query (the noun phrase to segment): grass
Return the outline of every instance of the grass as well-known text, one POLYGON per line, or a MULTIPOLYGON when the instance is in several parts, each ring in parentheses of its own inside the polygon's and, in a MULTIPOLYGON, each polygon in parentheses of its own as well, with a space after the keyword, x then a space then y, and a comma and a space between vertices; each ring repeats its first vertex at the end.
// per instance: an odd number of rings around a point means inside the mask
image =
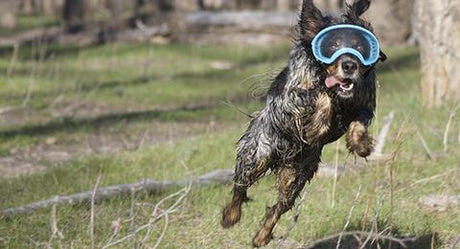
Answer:
POLYGON ((37 28, 40 28, 54 26, 59 24, 59 18, 50 16, 36 16, 20 15, 18 16, 17 17, 17 25, 18 26, 13 29, 8 29, 0 28, 0 36, 8 36, 25 31, 37 28))
MULTIPOLYGON (((66 136, 98 127, 104 129, 106 122, 117 123, 140 119, 147 120, 178 119, 184 115, 201 117, 206 110, 186 111, 184 107, 193 105, 225 108, 222 102, 236 103, 249 101, 248 88, 259 88, 259 81, 270 78, 266 73, 268 69, 276 69, 280 67, 282 60, 281 54, 285 54, 287 47, 265 48, 249 48, 237 47, 227 48, 191 46, 178 44, 169 46, 109 45, 101 47, 81 48, 68 48, 52 45, 39 48, 21 48, 15 59, 12 51, 6 51, 4 56, 0 61, 0 71, 6 72, 0 76, 0 81, 7 83, 0 86, 1 106, 21 106, 29 91, 31 99, 27 101, 27 108, 10 116, 0 127, 0 151, 7 151, 17 143, 9 143, 12 136, 16 139, 64 132, 66 136), (210 65, 216 61, 225 61, 234 66, 231 70, 213 69, 210 65), (43 50, 46 57, 36 54, 38 50, 43 50), (170 112, 157 110, 165 108, 175 110, 170 112)), ((225 118, 226 114, 217 115, 208 111, 208 116, 216 116, 225 118)), ((145 123, 144 131, 150 123, 145 123)), ((34 142, 28 138, 22 140, 34 142)))
MULTIPOLYGON (((0 178, 0 208, 14 207, 58 195, 64 195, 92 189, 101 175, 100 186, 132 182, 146 177, 157 180, 179 180, 194 177, 215 169, 233 167, 235 158, 235 143, 247 124, 248 118, 222 102, 229 101, 249 113, 260 108, 260 104, 247 94, 252 88, 263 92, 272 73, 283 66, 289 47, 207 47, 184 45, 150 46, 109 45, 75 50, 49 46, 46 58, 38 59, 28 47, 21 50, 10 78, 14 84, 0 88, 3 106, 21 104, 32 74, 36 84, 28 106, 31 117, 6 122, 0 133, 1 151, 7 156, 11 148, 31 148, 51 137, 57 137, 58 144, 82 147, 88 134, 141 134, 153 124, 164 133, 171 132, 168 126, 179 123, 181 130, 197 122, 203 125, 217 124, 220 128, 181 137, 151 146, 109 154, 80 155, 69 161, 56 163, 42 162, 49 168, 44 172, 12 178, 0 178), (76 102, 83 107, 64 117, 53 114, 76 102), (230 70, 212 69, 211 64, 219 60, 230 61, 235 66, 230 70), (195 103, 206 103, 206 108, 182 108, 195 103)), ((355 160, 346 153, 344 141, 340 141, 339 162, 353 169, 338 179, 336 194, 332 196, 333 179, 317 177, 306 187, 306 200, 301 207, 299 220, 288 239, 299 244, 307 244, 324 236, 340 232, 344 226, 350 207, 355 206, 348 230, 369 230, 381 200, 383 204, 377 223, 380 232, 390 226, 396 235, 419 235, 438 232, 445 241, 460 232, 460 212, 459 208, 436 211, 420 208, 418 199, 429 194, 458 194, 460 190, 458 164, 460 160, 458 134, 460 127, 458 115, 453 120, 448 139, 449 149, 447 154, 429 161, 417 135, 418 131, 433 152, 443 151, 443 135, 452 107, 427 110, 420 106, 418 56, 417 48, 388 48, 389 61, 380 68, 379 78, 380 82, 377 117, 371 129, 376 134, 388 112, 395 111, 396 117, 389 134, 385 153, 398 152, 393 163, 370 163, 365 167, 354 167, 355 160), (360 198, 353 204, 358 186, 362 186, 360 198), (439 177, 420 182, 433 176, 439 177)), ((152 234, 145 246, 153 247, 161 235, 164 225, 168 226, 158 248, 247 248, 261 221, 265 208, 276 201, 275 178, 271 175, 260 181, 249 193, 255 200, 244 207, 243 220, 231 230, 223 230, 219 224, 221 207, 230 199, 231 185, 212 185, 201 188, 192 188, 176 211, 154 224, 152 234)), ((49 208, 34 213, 0 220, 0 247, 11 248, 57 247, 72 248, 91 248, 92 240, 90 235, 91 203, 57 207, 54 222, 49 208), (51 226, 55 222, 63 236, 53 235, 51 226)), ((132 233, 137 227, 146 223, 158 202, 179 189, 172 189, 155 195, 140 193, 133 197, 117 197, 97 203, 94 208, 94 242, 97 249, 107 244, 116 227, 120 228, 117 239, 132 233)), ((284 215, 275 230, 276 237, 282 235, 292 223, 293 211, 284 215)), ((121 248, 138 246, 145 232, 112 247, 121 248)), ((335 144, 325 148, 323 161, 332 162, 336 155, 335 144)), ((6 73, 10 67, 11 51, 6 51, 0 66, 6 73)), ((163 209, 170 207, 176 199, 164 202, 163 209)), ((276 240, 269 247, 276 247, 276 240)))

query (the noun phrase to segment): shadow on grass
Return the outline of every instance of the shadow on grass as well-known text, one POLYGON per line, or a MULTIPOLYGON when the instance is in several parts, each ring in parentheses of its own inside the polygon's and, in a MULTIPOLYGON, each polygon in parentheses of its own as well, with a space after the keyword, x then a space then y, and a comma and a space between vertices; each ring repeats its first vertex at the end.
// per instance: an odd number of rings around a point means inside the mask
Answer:
MULTIPOLYGON (((43 56, 46 61, 47 58, 65 56, 77 56, 80 51, 91 48, 92 47, 70 46, 66 46, 52 45, 46 46, 46 51, 42 56, 40 49, 37 49, 35 45, 31 43, 27 43, 22 46, 19 53, 18 58, 22 60, 36 60, 43 56)), ((9 47, 0 47, 0 57, 5 57, 7 58, 12 56, 13 52, 13 47, 7 46, 9 47)))
MULTIPOLYGON (((395 237, 378 236, 378 234, 374 234, 365 245, 364 249, 377 249, 381 248, 402 249, 426 249, 439 248, 441 242, 436 233, 428 233, 426 234, 414 237, 403 237, 399 238, 395 237)), ((362 246, 368 237, 367 235, 360 232, 345 232, 341 238, 340 249, 356 249, 362 246)), ((310 246, 301 247, 307 249, 327 249, 336 248, 341 234, 338 234, 333 236, 323 239, 310 246)))
MULTIPOLYGON (((128 112, 124 113, 112 113, 90 118, 65 118, 57 120, 53 120, 47 123, 38 125, 26 126, 0 132, 0 138, 9 139, 18 136, 41 136, 64 131, 75 131, 87 129, 95 129, 107 126, 112 126, 118 123, 142 121, 149 121, 153 120, 167 122, 177 121, 176 122, 202 119, 203 115, 202 111, 209 111, 220 105, 219 101, 210 99, 208 101, 197 104, 186 105, 178 108, 168 108, 152 110, 128 112)), ((235 103, 244 102, 243 98, 236 97, 231 101, 235 103)))
MULTIPOLYGON (((93 81, 81 83, 78 84, 78 90, 74 89, 55 89, 45 90, 39 89, 34 91, 32 97, 39 97, 41 98, 51 96, 55 96, 62 93, 79 91, 80 92, 89 92, 97 90, 101 90, 112 89, 122 87, 126 87, 141 86, 161 82, 168 82, 172 80, 194 82, 222 81, 224 79, 233 78, 230 80, 238 81, 237 77, 242 74, 235 73, 235 70, 240 71, 263 62, 263 59, 257 60, 250 58, 239 63, 233 70, 222 71, 218 70, 208 70, 204 72, 197 73, 185 72, 169 76, 145 75, 141 75, 126 79, 101 81, 93 81)), ((7 100, 23 99, 25 94, 0 93, 0 98, 7 100)), ((30 70, 23 69, 21 70, 16 70, 14 75, 30 75, 30 70)), ((81 71, 82 75, 93 72, 87 72, 81 71)), ((267 79, 267 84, 271 83, 272 79, 267 79)), ((242 77, 240 81, 244 80, 242 77)))
MULTIPOLYGON (((114 89, 122 87, 132 87, 143 86, 151 84, 158 84, 164 82, 168 84, 171 80, 193 82, 207 82, 212 81, 216 83, 228 78, 235 77, 235 72, 228 71, 224 72, 220 71, 210 71, 212 70, 201 73, 190 73, 186 72, 170 76, 155 76, 153 75, 137 76, 131 78, 119 80, 95 81, 88 81, 83 83, 79 83, 75 88, 62 89, 36 90, 32 93, 32 98, 40 98, 56 96, 60 94, 77 92, 84 93, 88 92, 114 89)), ((0 97, 4 100, 22 100, 25 93, 0 93, 0 97)), ((238 79, 234 79, 235 82, 238 79)))

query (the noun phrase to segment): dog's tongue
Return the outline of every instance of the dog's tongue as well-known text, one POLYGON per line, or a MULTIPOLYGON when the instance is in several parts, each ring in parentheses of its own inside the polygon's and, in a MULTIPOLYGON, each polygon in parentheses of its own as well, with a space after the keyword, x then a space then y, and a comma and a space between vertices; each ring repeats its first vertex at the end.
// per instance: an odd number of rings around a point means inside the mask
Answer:
POLYGON ((343 82, 339 81, 336 77, 332 76, 330 76, 326 78, 325 83, 328 88, 332 88, 338 84, 344 84, 343 82))

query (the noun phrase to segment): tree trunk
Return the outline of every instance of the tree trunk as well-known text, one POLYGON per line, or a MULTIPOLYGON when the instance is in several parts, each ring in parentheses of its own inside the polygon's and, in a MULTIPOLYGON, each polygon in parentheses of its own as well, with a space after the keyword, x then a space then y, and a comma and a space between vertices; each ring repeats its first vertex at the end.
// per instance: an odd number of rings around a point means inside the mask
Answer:
MULTIPOLYGON (((196 11, 198 10, 200 6, 200 2, 195 0, 182 0, 180 1, 176 1, 175 4, 175 10, 182 12, 187 12, 196 11)), ((203 5, 204 4, 202 0, 201 5, 203 5)))
POLYGON ((0 27, 6 28, 8 29, 12 29, 16 27, 16 15, 18 4, 19 2, 15 0, 1 0, 0 3, 0 27))
POLYGON ((344 6, 344 0, 315 0, 315 5, 322 10, 328 12, 337 12, 341 10, 344 6))
POLYGON ((41 14, 49 16, 56 16, 60 14, 61 13, 60 10, 62 9, 63 5, 63 1, 61 0, 41 0, 41 14))
POLYGON ((20 11, 22 13, 28 15, 32 14, 34 11, 33 4, 33 0, 23 0, 22 2, 21 0, 20 11))
POLYGON ((277 0, 277 10, 280 11, 289 11, 291 8, 291 1, 289 0, 277 0))
POLYGON ((85 17, 86 13, 87 15, 87 2, 84 0, 65 0, 63 11, 63 19, 66 26, 67 31, 71 32, 71 33, 80 31, 84 27, 85 17))
POLYGON ((459 68, 460 62, 460 1, 456 0, 447 0, 443 1, 433 0, 417 0, 415 6, 413 14, 413 25, 417 40, 420 45, 421 56, 422 79, 421 83, 423 102, 428 107, 438 106, 442 105, 445 101, 458 101, 460 98, 460 72, 459 68))
POLYGON ((123 18, 123 0, 108 0, 107 3, 108 9, 110 10, 111 16, 111 27, 117 29, 118 29, 121 27, 123 18))
POLYGON ((260 8, 262 1, 263 0, 236 0, 238 8, 241 9, 256 9, 260 8))

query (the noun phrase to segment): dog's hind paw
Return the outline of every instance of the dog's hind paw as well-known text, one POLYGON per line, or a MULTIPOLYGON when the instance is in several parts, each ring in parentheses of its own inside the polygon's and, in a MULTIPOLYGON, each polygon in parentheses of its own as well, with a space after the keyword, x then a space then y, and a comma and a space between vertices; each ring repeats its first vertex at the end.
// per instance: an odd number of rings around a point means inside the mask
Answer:
POLYGON ((253 239, 253 246, 257 248, 260 247, 267 245, 272 239, 273 237, 271 231, 268 231, 264 229, 262 229, 257 233, 253 239))
POLYGON ((236 224, 241 218, 241 207, 235 206, 234 206, 230 204, 231 205, 229 205, 223 209, 222 213, 222 217, 221 226, 224 228, 229 228, 236 224))

